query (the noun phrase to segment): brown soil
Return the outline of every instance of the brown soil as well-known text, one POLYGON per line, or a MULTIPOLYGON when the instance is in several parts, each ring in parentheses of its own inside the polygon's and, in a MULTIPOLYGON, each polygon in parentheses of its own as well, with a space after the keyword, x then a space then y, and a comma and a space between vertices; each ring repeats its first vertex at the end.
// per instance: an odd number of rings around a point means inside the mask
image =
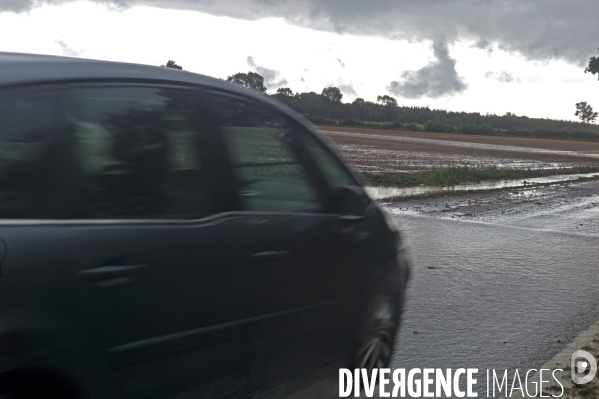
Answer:
POLYGON ((359 128, 320 126, 320 130, 328 137, 350 164, 362 171, 417 171, 458 163, 477 164, 485 166, 494 165, 509 168, 527 168, 538 169, 580 166, 599 166, 599 142, 514 137, 486 136, 440 133, 383 130, 359 128), (572 153, 560 153, 567 150, 572 153), (493 146, 506 146, 499 148, 493 146))
POLYGON ((599 142, 593 141, 587 141, 556 139, 495 136, 470 135, 450 133, 418 132, 360 128, 323 126, 317 126, 323 132, 344 132, 357 133, 365 135, 378 135, 394 137, 404 137, 423 138, 437 140, 445 140, 461 142, 516 146, 534 148, 567 151, 579 151, 599 153, 599 142))

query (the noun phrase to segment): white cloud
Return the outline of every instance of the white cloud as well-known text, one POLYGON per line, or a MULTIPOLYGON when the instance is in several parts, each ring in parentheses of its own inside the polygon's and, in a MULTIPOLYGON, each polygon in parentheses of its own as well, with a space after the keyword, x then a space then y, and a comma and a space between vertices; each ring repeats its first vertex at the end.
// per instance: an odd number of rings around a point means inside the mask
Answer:
POLYGON ((514 77, 512 73, 509 73, 505 71, 489 71, 485 72, 485 78, 489 79, 493 79, 498 81, 502 83, 520 83, 521 79, 517 77, 514 77))
POLYGON ((84 51, 80 50, 76 50, 72 48, 66 43, 62 40, 55 40, 56 45, 57 44, 61 47, 63 54, 67 56, 76 57, 80 55, 84 51))
POLYGON ((257 65, 254 60, 253 56, 247 56, 247 64, 254 69, 256 73, 260 74, 264 79, 264 84, 267 89, 276 89, 284 86, 288 83, 286 79, 280 76, 279 71, 261 66, 257 65))

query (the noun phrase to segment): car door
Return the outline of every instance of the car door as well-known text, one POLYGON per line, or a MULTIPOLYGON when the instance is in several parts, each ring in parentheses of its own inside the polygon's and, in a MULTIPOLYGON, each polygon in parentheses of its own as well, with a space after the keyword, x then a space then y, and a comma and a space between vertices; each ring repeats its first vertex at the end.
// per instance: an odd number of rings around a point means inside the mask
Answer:
POLYGON ((283 114, 263 104, 233 96, 213 93, 210 102, 219 127, 228 149, 242 211, 237 219, 237 226, 233 231, 240 255, 246 260, 244 276, 245 303, 247 314, 253 318, 250 340, 255 349, 252 365, 251 382, 255 392, 262 391, 319 368, 339 358, 347 346, 348 321, 351 317, 348 305, 363 256, 354 233, 356 221, 334 212, 330 189, 299 139, 297 127, 283 114))
MULTIPOLYGON (((4 229, 2 233, 11 252, 6 271, 10 275, 18 266, 40 271, 31 277, 46 288, 38 293, 40 304, 75 326, 86 325, 89 336, 81 330, 73 335, 81 345, 82 362, 101 363, 112 368, 123 397, 170 397, 186 392, 197 397, 219 397, 242 393, 247 377, 247 359, 250 354, 244 327, 236 322, 244 318, 244 294, 239 260, 228 234, 234 226, 227 212, 235 208, 222 185, 221 150, 214 143, 212 130, 204 121, 203 97, 198 90, 160 85, 106 84, 62 86, 53 97, 57 131, 53 133, 52 143, 39 150, 36 181, 32 215, 41 220, 35 229, 4 229), (31 250, 39 254, 36 263, 31 263, 31 250), (50 298, 45 305, 40 298, 50 298)), ((27 205, 14 201, 13 206, 27 205)))

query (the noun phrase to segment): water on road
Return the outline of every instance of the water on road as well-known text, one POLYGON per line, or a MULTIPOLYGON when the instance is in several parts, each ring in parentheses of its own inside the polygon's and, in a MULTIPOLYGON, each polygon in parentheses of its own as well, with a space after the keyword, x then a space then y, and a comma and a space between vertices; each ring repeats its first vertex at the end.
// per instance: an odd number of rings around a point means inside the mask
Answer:
POLYGON ((580 332, 599 319, 599 277, 597 260, 599 256, 599 237, 542 230, 514 225, 434 218, 426 216, 398 215, 397 219, 403 229, 413 262, 413 270, 404 317, 392 366, 404 368, 460 368, 480 368, 480 379, 486 369, 528 369, 542 365, 580 332))
POLYGON ((374 186, 365 187, 372 199, 381 199, 406 197, 443 192, 475 191, 523 187, 532 185, 567 182, 585 178, 585 179, 598 177, 599 173, 583 173, 585 174, 556 175, 524 179, 511 179, 482 181, 477 183, 461 184, 450 186, 432 186, 398 187, 374 186))

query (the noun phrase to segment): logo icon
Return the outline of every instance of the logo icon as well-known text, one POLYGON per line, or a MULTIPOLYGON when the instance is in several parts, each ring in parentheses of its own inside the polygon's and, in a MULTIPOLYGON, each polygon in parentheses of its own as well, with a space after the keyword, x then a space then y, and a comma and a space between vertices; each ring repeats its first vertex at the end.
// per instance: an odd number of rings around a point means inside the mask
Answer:
POLYGON ((585 351, 581 350, 577 350, 572 354, 571 359, 570 368, 571 366, 571 377, 573 382, 579 385, 585 384, 591 381, 595 376, 597 372, 597 363, 593 355, 585 351), (588 369, 588 374, 584 375, 584 374, 588 369))

